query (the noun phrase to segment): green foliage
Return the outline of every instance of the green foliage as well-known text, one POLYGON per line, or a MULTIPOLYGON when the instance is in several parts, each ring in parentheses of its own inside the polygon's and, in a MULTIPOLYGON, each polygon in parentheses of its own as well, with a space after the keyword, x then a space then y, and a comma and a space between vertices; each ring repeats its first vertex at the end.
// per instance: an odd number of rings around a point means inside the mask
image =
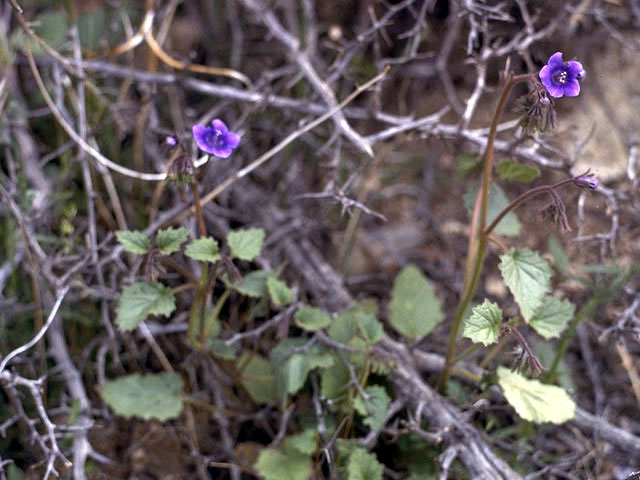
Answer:
POLYGON ((568 256, 554 235, 548 238, 548 249, 551 254, 552 255, 555 267, 562 273, 566 273, 569 267, 569 258, 568 256))
POLYGON ((437 459, 439 451, 436 447, 429 444, 417 434, 410 433, 399 438, 397 444, 399 452, 398 458, 403 466, 410 472, 409 480, 434 480, 438 479, 439 464, 437 459))
POLYGON ((347 367, 337 355, 333 354, 333 366, 321 370, 321 394, 334 403, 339 399, 346 399, 346 394, 350 381, 350 375, 347 367))
POLYGON ((133 329, 149 315, 162 315, 169 316, 175 309, 175 300, 172 290, 157 282, 140 282, 125 286, 119 298, 116 322, 120 329, 124 331, 133 329))
POLYGON ((274 276, 269 276, 266 281, 267 289, 272 300, 274 304, 281 306, 290 303, 292 298, 292 293, 288 286, 282 281, 278 279, 274 276))
POLYGON ((278 399, 275 377, 270 362, 258 354, 253 354, 245 351, 236 362, 237 367, 241 374, 240 380, 243 386, 253 401, 258 404, 265 404, 273 400, 278 399))
POLYGON ((553 273, 547 261, 534 252, 528 249, 515 249, 511 248, 500 257, 501 261, 499 266, 503 279, 519 306, 523 317, 528 322, 542 305, 545 294, 551 290, 550 279, 553 273))
POLYGON ((257 270, 259 271, 254 271, 245 276, 239 284, 231 284, 234 289, 239 293, 246 296, 257 298, 265 296, 267 293, 267 281, 273 273, 263 270, 257 270))
POLYGON ((360 415, 365 416, 364 424, 376 431, 381 429, 384 425, 385 416, 387 412, 390 403, 390 399, 386 391, 382 386, 376 385, 372 385, 367 387, 364 391, 367 397, 366 401, 362 396, 356 397, 353 407, 360 415))
POLYGON ((531 166, 509 160, 502 160, 496 164, 496 168, 498 175, 501 180, 522 182, 526 183, 530 183, 540 175, 540 170, 536 167, 531 166))
POLYGON ((214 263, 220 259, 218 242, 214 239, 210 237, 203 237, 193 241, 185 247, 185 255, 195 260, 214 263))
POLYGON ((233 231, 229 233, 227 240, 232 256, 241 260, 251 261, 258 255, 259 255, 262 248, 265 236, 264 230, 259 228, 252 228, 250 229, 233 231))
POLYGON ((485 299, 482 305, 479 305, 473 308, 471 316, 464 320, 463 336, 469 338, 476 343, 481 343, 486 346, 498 341, 500 334, 500 328, 502 321, 502 312, 498 305, 485 299))
POLYGON ((156 419, 160 421, 165 421, 179 416, 183 407, 182 391, 183 387, 182 379, 177 373, 163 373, 144 375, 134 374, 122 377, 115 380, 105 382, 100 392, 104 402, 113 409, 115 413, 124 417, 139 417, 145 420, 156 419))
POLYGON ((288 338, 281 341, 276 348, 271 351, 270 357, 272 367, 275 373, 278 390, 282 395, 295 393, 302 388, 310 371, 316 368, 323 368, 332 367, 334 360, 332 354, 324 348, 314 344, 306 347, 307 340, 296 338, 288 338))
POLYGON ((552 385, 546 385, 537 380, 530 380, 516 372, 512 372, 504 367, 498 367, 497 371, 499 384, 508 402, 516 411, 521 418, 536 423, 552 423, 559 424, 574 418, 576 405, 563 388, 552 385))
MULTIPOLYGON (((491 224, 496 217, 508 206, 510 202, 503 190, 496 184, 492 184, 490 190, 487 209, 487 226, 491 224)), ((494 234, 509 236, 518 236, 520 229, 520 223, 518 218, 514 212, 510 212, 503 218, 493 231, 494 234)), ((478 187, 476 186, 463 197, 464 204, 470 217, 472 214, 478 187)))
POLYGON ((266 480, 301 480, 308 479, 312 472, 311 462, 309 456, 300 452, 293 448, 286 448, 286 442, 282 449, 278 450, 271 448, 267 448, 262 451, 255 466, 261 476, 266 480))
POLYGON ((390 311, 390 322, 394 329, 406 337, 410 342, 429 333, 444 317, 439 300, 436 296, 433 289, 423 274, 414 266, 406 266, 395 279, 391 296, 390 311))
POLYGON ((543 300, 541 307, 536 312, 533 317, 529 320, 529 324, 542 336, 546 339, 559 337, 575 314, 575 307, 569 300, 561 300, 554 296, 546 296, 543 300))
POLYGON ((178 228, 169 228, 164 230, 160 230, 157 234, 155 240, 156 247, 160 249, 161 253, 165 255, 169 255, 179 250, 181 246, 188 238, 189 232, 186 228, 182 227, 178 228))
POLYGON ((382 338, 384 334, 384 330, 382 324, 372 315, 362 314, 357 316, 356 320, 356 324, 363 338, 368 346, 372 346, 382 338))
POLYGON ((473 154, 461 154, 456 157, 458 164, 456 167, 456 178, 459 180, 465 179, 472 174, 481 170, 482 166, 482 161, 477 155, 473 154))
POLYGON ((372 453, 367 452, 366 450, 360 447, 356 447, 349 456, 347 464, 347 480, 382 480, 383 476, 384 466, 378 461, 376 456, 372 453))
MULTIPOLYGON (((553 363, 556 353, 554 347, 549 342, 535 338, 531 346, 533 351, 545 369, 549 370, 553 363)), ((566 362, 562 359, 560 359, 555 376, 558 384, 563 388, 569 392, 575 391, 575 386, 572 380, 570 370, 566 362)))
POLYGON ((298 309, 295 314, 294 318, 296 325, 308 331, 316 331, 328 327, 331 323, 331 317, 320 309, 305 305, 298 309))
POLYGON ((317 442, 318 436, 315 428, 310 427, 305 429, 304 431, 296 435, 289 436, 285 441, 291 448, 303 454, 311 455, 317 450, 317 442))
POLYGON ((115 233, 118 240, 123 246, 125 251, 139 255, 143 255, 149 252, 150 248, 150 240, 144 233, 137 231, 122 230, 115 233))

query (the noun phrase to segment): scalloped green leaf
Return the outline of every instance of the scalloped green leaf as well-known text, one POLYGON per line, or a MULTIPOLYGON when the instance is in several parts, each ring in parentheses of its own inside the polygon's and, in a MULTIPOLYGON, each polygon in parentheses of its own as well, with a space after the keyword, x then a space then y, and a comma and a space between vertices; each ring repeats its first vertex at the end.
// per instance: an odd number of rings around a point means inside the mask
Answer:
POLYGON ((384 467, 377 459, 376 455, 367 451, 360 447, 355 447, 349 457, 347 464, 347 480, 382 480, 383 477, 384 467))
POLYGON ((510 160, 502 160, 496 164, 496 168, 499 179, 507 181, 515 181, 527 183, 530 183, 540 175, 540 171, 538 168, 510 160))
POLYGON ((554 296, 546 296, 543 300, 542 305, 529 321, 529 325, 538 333, 546 339, 559 337, 573 317, 575 312, 575 307, 569 300, 562 300, 554 296))
POLYGON ((132 330, 149 315, 162 315, 169 316, 175 309, 175 302, 174 295, 171 289, 157 282, 139 282, 128 286, 125 286, 119 298, 116 322, 120 329, 124 331, 132 330))
POLYGON ((270 358, 272 367, 276 377, 276 383, 281 394, 294 393, 301 389, 305 382, 310 371, 317 368, 327 368, 333 365, 334 359, 330 352, 321 346, 313 344, 305 348, 303 348, 308 341, 304 339, 294 338, 288 338, 283 340, 271 351, 270 358))
POLYGON ((227 284, 239 293, 246 296, 256 298, 266 296, 268 292, 267 287, 267 281, 273 274, 272 272, 263 270, 257 270, 245 275, 240 283, 234 284, 227 281, 227 284))
POLYGON ((572 419, 575 415, 576 406, 574 402, 563 388, 553 385, 546 385, 537 380, 528 379, 523 376, 504 367, 497 367, 498 383, 502 389, 505 397, 521 418, 536 423, 549 423, 560 424, 572 419))
POLYGON ((437 324, 443 320, 444 316, 440 302, 428 281, 419 269, 414 266, 410 265, 403 269, 394 282, 391 297, 389 322, 394 329, 411 341, 424 336, 434 329, 437 324))
POLYGON ((310 427, 298 434, 289 436, 284 440, 286 448, 295 450, 303 454, 310 455, 314 453, 317 449, 318 434, 316 428, 310 427))
POLYGON ((179 250, 181 246, 187 239, 190 231, 183 227, 178 228, 170 228, 159 231, 156 236, 155 241, 156 246, 160 249, 161 253, 165 255, 169 255, 179 250))
POLYGON ((519 306, 523 317, 528 322, 542 305, 543 299, 551 287, 550 280, 552 276, 552 271, 547 261, 536 253, 528 249, 515 249, 511 248, 499 258, 501 259, 499 266, 503 279, 519 306))
POLYGON ((195 260, 214 263, 220 259, 218 242, 214 239, 210 237, 203 237, 195 240, 186 246, 185 251, 185 255, 195 260))
POLYGON ((227 242, 231 251, 231 255, 235 258, 242 260, 250 261, 260 254, 263 244, 265 236, 264 230, 260 228, 250 228, 252 229, 239 230, 230 232, 227 237, 227 242))
POLYGON ((267 289, 273 303, 280 306, 285 305, 290 303, 292 298, 292 293, 290 288, 282 281, 277 279, 274 275, 267 278, 266 285, 267 289))
POLYGON ((360 415, 364 416, 364 424, 368 426, 373 430, 378 431, 383 427, 386 414, 390 403, 390 399, 384 387, 377 385, 372 385, 365 388, 364 392, 368 397, 366 401, 363 396, 359 395, 354 402, 354 408, 360 415))
POLYGON ((273 400, 278 400, 277 388, 275 380, 275 376, 270 362, 258 354, 253 354, 246 352, 241 355, 236 364, 240 370, 240 381, 247 392, 254 402, 258 404, 265 404, 273 400))
POLYGON ((502 321, 502 312, 498 305, 486 299, 482 304, 474 307, 470 316, 464 320, 463 336, 469 338, 476 343, 481 343, 486 346, 498 341, 500 334, 500 328, 502 321))
POLYGON ((317 308, 305 305, 298 309, 295 313, 294 318, 296 325, 308 331, 316 331, 328 327, 331 323, 331 317, 323 311, 317 308))
MULTIPOLYGON (((510 202, 504 191, 496 184, 492 184, 490 189, 487 214, 487 226, 491 224, 494 219, 508 206, 510 202)), ((510 212, 503 218, 493 231, 496 235, 517 236, 519 233, 521 225, 518 218, 514 212, 510 212)), ((478 185, 463 196, 464 204, 470 217, 472 214, 478 185)))
POLYGON ((160 421, 165 421, 179 416, 183 407, 183 383, 181 377, 176 373, 163 372, 155 374, 144 375, 134 374, 106 382, 101 389, 100 393, 105 403, 111 407, 115 413, 127 418, 136 416, 145 420, 156 419, 160 421))
POLYGON ((123 246, 125 251, 139 255, 143 255, 149 252, 151 246, 149 238, 143 233, 139 231, 121 230, 116 232, 116 236, 118 240, 123 246))
POLYGON ((294 449, 286 449, 279 450, 271 448, 265 448, 260 454, 255 466, 259 474, 266 480, 303 480, 307 479, 311 476, 312 470, 311 460, 309 456, 301 453, 294 449))

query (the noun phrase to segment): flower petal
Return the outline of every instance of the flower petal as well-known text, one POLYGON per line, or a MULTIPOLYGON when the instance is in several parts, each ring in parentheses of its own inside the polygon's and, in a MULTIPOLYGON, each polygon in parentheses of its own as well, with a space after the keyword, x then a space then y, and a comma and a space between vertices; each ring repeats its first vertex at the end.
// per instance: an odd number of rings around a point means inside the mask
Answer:
POLYGON ((197 124, 192 127, 193 136, 199 148, 204 151, 213 155, 215 147, 212 143, 210 139, 214 138, 213 129, 202 125, 197 124))
POLYGON ((550 84, 545 86, 549 94, 553 97, 558 98, 562 97, 565 93, 566 84, 564 85, 556 85, 552 83, 550 84))
POLYGON ((228 158, 231 154, 233 149, 228 146, 225 146, 220 148, 215 148, 213 153, 216 157, 221 158, 228 158))
POLYGON ((563 56, 562 52, 555 52, 549 59, 547 63, 552 69, 556 69, 562 67, 563 65, 563 56))
POLYGON ((568 96, 573 97, 578 96, 580 92, 580 85, 577 79, 570 79, 564 85, 564 94, 568 96))
POLYGON ((222 135, 226 135, 228 131, 228 129, 225 123, 220 119, 217 118, 212 121, 212 125, 214 129, 222 135))
POLYGON ((576 61, 568 61, 567 64, 566 69, 570 78, 575 78, 579 80, 584 79, 585 72, 581 63, 576 61))
POLYGON ((546 65, 540 70, 539 74, 542 84, 546 87, 550 87, 548 86, 553 85, 552 78, 552 69, 547 65, 546 65))
POLYGON ((228 147, 233 148, 231 149, 236 148, 239 144, 241 140, 241 137, 237 133, 229 131, 226 136, 226 142, 228 147))

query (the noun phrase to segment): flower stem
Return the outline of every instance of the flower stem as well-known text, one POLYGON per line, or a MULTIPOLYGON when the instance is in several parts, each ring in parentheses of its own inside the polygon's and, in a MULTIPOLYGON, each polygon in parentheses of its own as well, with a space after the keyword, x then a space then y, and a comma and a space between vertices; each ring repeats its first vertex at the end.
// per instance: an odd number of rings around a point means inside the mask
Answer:
POLYGON ((460 301, 458 305, 448 343, 444 370, 439 385, 440 392, 445 393, 446 385, 451 373, 451 368, 454 364, 455 346, 457 338, 461 325, 463 316, 474 294, 484 262, 488 240, 488 235, 484 233, 487 216, 489 192, 494 161, 494 145, 498 126, 508 98, 511 91, 516 84, 531 79, 532 74, 516 75, 510 72, 501 92, 491 125, 484 157, 484 171, 481 186, 477 193, 473 213, 463 288, 460 301))

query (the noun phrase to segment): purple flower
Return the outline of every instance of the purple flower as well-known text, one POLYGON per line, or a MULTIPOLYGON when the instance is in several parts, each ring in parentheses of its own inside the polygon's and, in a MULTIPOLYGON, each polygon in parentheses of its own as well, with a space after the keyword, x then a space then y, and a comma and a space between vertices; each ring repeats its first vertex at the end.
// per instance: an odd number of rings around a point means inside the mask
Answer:
POLYGON ((573 97, 579 95, 580 89, 579 81, 585 77, 585 72, 580 62, 575 61, 563 62, 562 56, 562 52, 555 52, 549 59, 547 64, 540 71, 539 76, 543 84, 551 96, 559 98, 565 95, 573 97))
POLYGON ((584 188, 594 190, 599 186, 599 181, 591 174, 584 174, 574 178, 573 181, 574 185, 580 188, 584 188))
POLYGON ((178 138, 174 136, 167 136, 164 141, 167 146, 172 147, 176 146, 179 142, 178 138))
POLYGON ((199 148, 208 153, 220 158, 228 158, 231 154, 233 149, 237 147, 240 142, 241 138, 237 133, 230 131, 222 120, 218 119, 213 119, 211 127, 196 124, 192 128, 193 135, 199 148))

